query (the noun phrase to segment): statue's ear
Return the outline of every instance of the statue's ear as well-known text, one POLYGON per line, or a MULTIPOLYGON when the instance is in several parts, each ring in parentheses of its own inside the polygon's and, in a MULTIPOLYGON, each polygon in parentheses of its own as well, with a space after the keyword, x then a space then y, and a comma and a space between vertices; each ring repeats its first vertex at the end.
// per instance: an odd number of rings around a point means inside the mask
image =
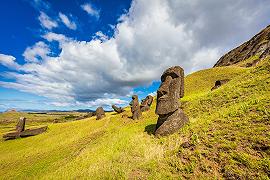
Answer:
POLYGON ((184 71, 182 71, 180 79, 181 83, 179 84, 181 84, 180 87, 180 98, 184 97, 184 71))

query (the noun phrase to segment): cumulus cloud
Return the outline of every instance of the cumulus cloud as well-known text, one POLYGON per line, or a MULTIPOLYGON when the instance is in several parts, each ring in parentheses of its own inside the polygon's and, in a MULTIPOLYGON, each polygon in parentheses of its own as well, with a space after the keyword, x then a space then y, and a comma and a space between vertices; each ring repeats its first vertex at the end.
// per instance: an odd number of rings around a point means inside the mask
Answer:
POLYGON ((25 57, 28 62, 21 68, 24 73, 9 73, 9 76, 14 78, 16 82, 0 82, 1 86, 14 88, 51 98, 56 99, 56 102, 69 103, 84 103, 91 105, 114 103, 109 99, 121 99, 131 92, 134 87, 148 85, 154 80, 159 80, 162 72, 170 66, 179 65, 185 69, 186 74, 203 68, 211 67, 223 53, 248 39, 266 25, 270 14, 270 1, 260 0, 225 0, 221 1, 211 0, 200 1, 196 0, 181 1, 165 0, 134 0, 127 14, 122 15, 115 27, 114 37, 108 38, 101 31, 90 41, 79 41, 72 39, 65 41, 64 35, 48 34, 42 36, 49 41, 62 41, 60 45, 61 51, 57 57, 49 57, 49 48, 44 45, 43 53, 34 53, 35 46, 28 49, 31 53, 25 57), (42 58, 38 64, 36 57, 42 58))
POLYGON ((20 65, 15 62, 16 58, 10 55, 0 54, 0 64, 1 64, 12 69, 19 69, 20 65))
POLYGON ((23 54, 24 57, 27 62, 38 62, 42 59, 46 58, 50 53, 50 48, 49 50, 48 44, 47 46, 44 42, 40 41, 35 44, 35 45, 31 47, 27 47, 23 54))
POLYGON ((43 12, 40 12, 40 16, 38 18, 40 22, 40 25, 50 30, 53 28, 54 28, 58 27, 58 23, 50 18, 48 15, 43 12))
POLYGON ((100 11, 96 9, 89 3, 84 3, 86 4, 81 5, 81 8, 85 11, 90 15, 96 17, 98 19, 100 15, 100 11))
POLYGON ((65 26, 69 28, 69 29, 76 30, 77 28, 77 27, 76 23, 71 21, 66 15, 60 12, 59 15, 59 17, 63 24, 64 22, 65 26))

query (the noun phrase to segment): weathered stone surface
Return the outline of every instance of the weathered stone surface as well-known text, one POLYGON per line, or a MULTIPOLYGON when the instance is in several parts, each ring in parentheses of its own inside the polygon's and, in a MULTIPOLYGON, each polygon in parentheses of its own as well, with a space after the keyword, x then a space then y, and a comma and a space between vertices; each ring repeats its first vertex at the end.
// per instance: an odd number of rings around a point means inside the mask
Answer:
POLYGON ((118 113, 121 113, 125 111, 123 108, 119 107, 115 106, 117 105, 112 105, 113 110, 118 113))
POLYGON ((25 137, 34 136, 42 133, 46 131, 48 127, 46 126, 43 127, 31 129, 27 129, 21 132, 14 132, 8 133, 3 135, 3 137, 5 140, 14 139, 19 137, 23 137, 21 138, 25 137))
MULTIPOLYGON (((226 54, 222 56, 214 66, 214 67, 227 66, 238 63, 239 62, 247 59, 251 57, 256 55, 259 56, 259 59, 262 59, 269 55, 270 55, 270 26, 267 26, 267 27, 248 41, 244 43, 238 47, 232 50, 226 54)), ((248 63, 246 65, 247 67, 254 66, 258 63, 258 60, 254 60, 254 62, 248 63)))
POLYGON ((216 89, 223 85, 229 81, 229 79, 225 79, 221 80, 217 80, 215 83, 214 87, 211 88, 211 91, 216 89))
POLYGON ((16 126, 16 130, 17 132, 21 132, 25 130, 25 124, 26 118, 24 117, 20 117, 20 118, 16 126))
POLYGON ((157 101, 156 112, 159 116, 156 127, 155 134, 157 136, 163 136, 171 134, 175 132, 179 129, 185 124, 189 121, 188 118, 180 108, 179 103, 179 99, 184 96, 184 70, 179 66, 175 66, 168 69, 162 74, 161 79, 161 84, 157 92, 157 101))
POLYGON ((150 95, 149 95, 144 99, 143 99, 141 103, 140 108, 142 112, 147 111, 149 110, 153 101, 153 97, 150 95))
POLYGON ((160 115, 157 122, 156 128, 155 135, 164 136, 172 134, 177 131, 186 124, 189 120, 187 116, 184 113, 182 109, 177 109, 177 110, 171 113, 164 115, 160 115))
POLYGON ((102 107, 98 107, 96 110, 96 118, 97 116, 96 120, 99 120, 105 117, 105 113, 102 107))
POLYGON ((132 101, 130 103, 132 115, 132 119, 133 119, 135 120, 140 118, 142 114, 140 109, 139 100, 138 102, 138 97, 137 95, 133 95, 132 97, 132 101))
POLYGON ((47 130, 47 126, 39 127, 41 128, 27 129, 25 131, 25 127, 26 119, 27 118, 21 117, 18 122, 16 126, 16 131, 14 132, 7 133, 3 135, 3 138, 6 140, 13 139, 21 137, 25 137, 37 135, 42 133, 46 131, 47 130))

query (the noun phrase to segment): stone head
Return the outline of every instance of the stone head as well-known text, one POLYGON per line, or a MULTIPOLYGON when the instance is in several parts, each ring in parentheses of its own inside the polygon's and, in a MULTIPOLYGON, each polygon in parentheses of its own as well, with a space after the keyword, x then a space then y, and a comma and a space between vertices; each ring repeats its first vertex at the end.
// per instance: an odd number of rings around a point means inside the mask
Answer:
POLYGON ((157 92, 157 99, 156 114, 162 115, 167 114, 173 112, 179 108, 179 98, 183 97, 184 95, 184 70, 179 66, 175 66, 168 69, 162 74, 161 79, 161 84, 157 92))
POLYGON ((133 112, 137 109, 139 108, 138 96, 137 95, 133 95, 132 98, 132 100, 129 105, 131 106, 131 111, 133 112))

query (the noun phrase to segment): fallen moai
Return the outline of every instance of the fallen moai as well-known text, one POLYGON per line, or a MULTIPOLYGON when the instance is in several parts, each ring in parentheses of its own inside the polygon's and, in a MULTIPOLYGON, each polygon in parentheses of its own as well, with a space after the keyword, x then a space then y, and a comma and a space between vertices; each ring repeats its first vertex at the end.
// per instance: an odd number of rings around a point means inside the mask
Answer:
POLYGON ((150 110, 151 105, 153 101, 153 97, 150 95, 149 95, 144 99, 143 99, 141 103, 140 108, 142 112, 150 110))
POLYGON ((187 116, 184 113, 182 109, 180 109, 179 103, 179 99, 184 96, 184 70, 179 66, 175 66, 168 69, 162 74, 161 79, 161 84, 157 92, 157 101, 156 112, 159 116, 156 126, 155 135, 158 136, 163 136, 167 135, 172 134, 178 130, 186 124, 189 120, 187 116))
POLYGON ((16 131, 14 132, 7 133, 3 135, 3 137, 5 140, 18 138, 20 137, 24 138, 22 137, 34 136, 42 133, 46 131, 47 130, 47 126, 44 126, 39 128, 27 129, 25 131, 25 127, 26 119, 27 118, 21 117, 18 122, 16 126, 16 131))
POLYGON ((121 113, 125 111, 123 108, 119 107, 115 106, 117 105, 112 105, 113 110, 118 113, 121 113))
POLYGON ((135 120, 140 118, 142 114, 140 109, 139 100, 138 102, 138 97, 137 95, 133 95, 132 97, 132 101, 130 103, 132 115, 132 119, 133 119, 135 120))

